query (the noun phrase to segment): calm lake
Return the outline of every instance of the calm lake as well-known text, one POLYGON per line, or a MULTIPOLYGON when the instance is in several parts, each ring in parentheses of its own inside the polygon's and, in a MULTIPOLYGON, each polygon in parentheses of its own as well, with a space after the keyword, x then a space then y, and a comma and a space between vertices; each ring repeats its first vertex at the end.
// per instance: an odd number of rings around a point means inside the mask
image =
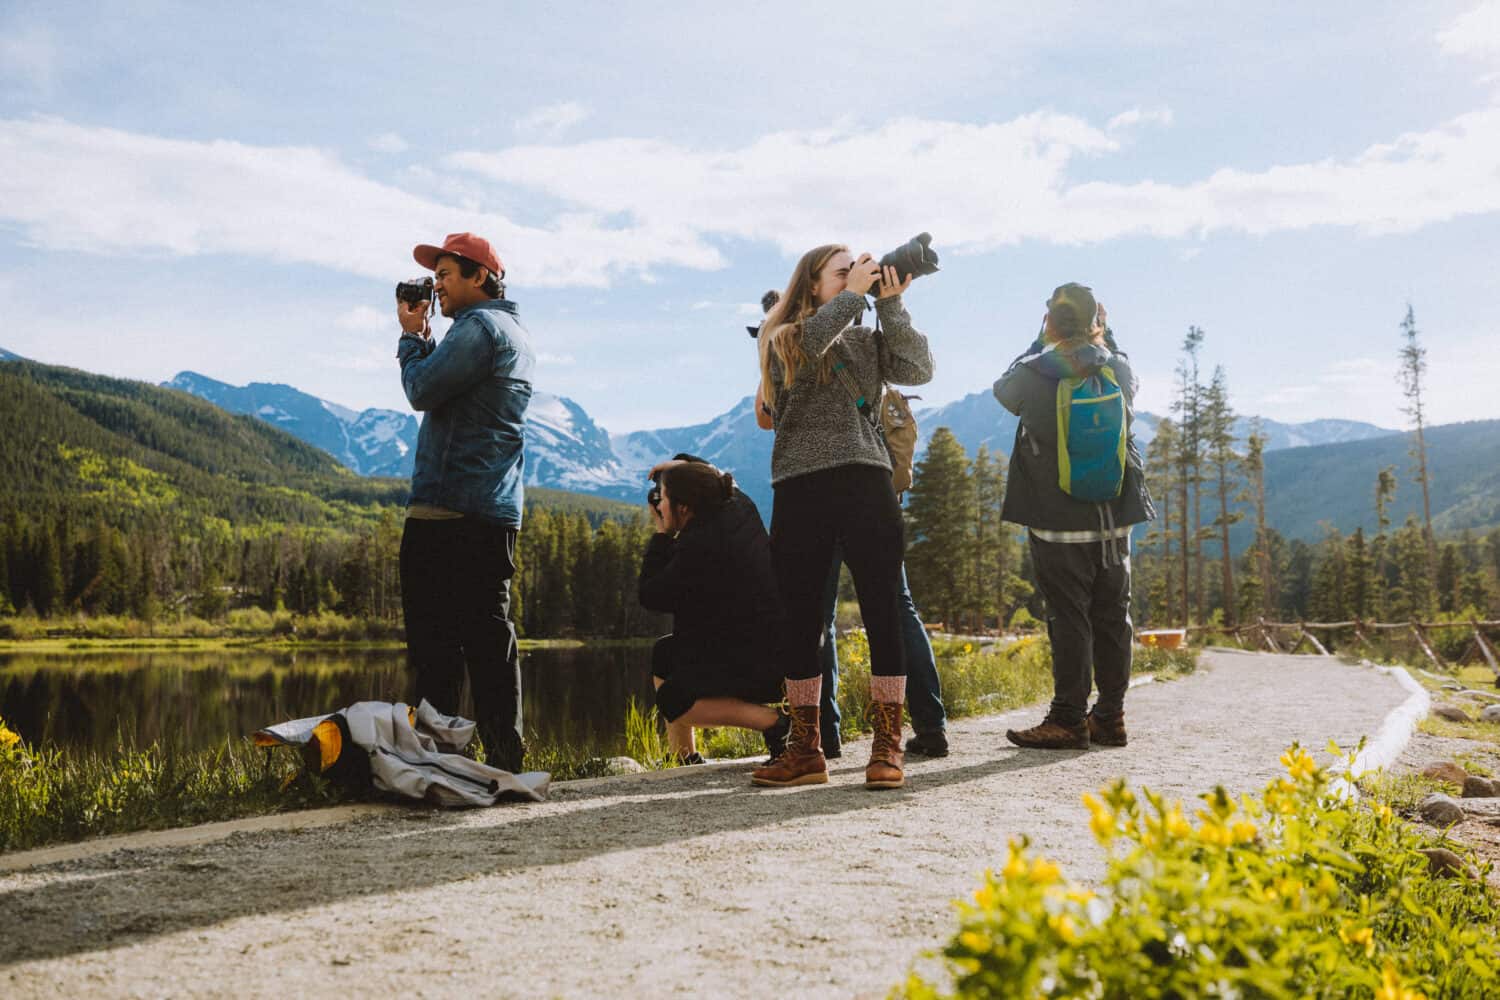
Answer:
MULTIPOLYGON (((109 751, 123 742, 144 746, 157 741, 195 749, 216 745, 276 722, 329 712, 361 700, 401 700, 406 687, 403 650, 341 650, 230 649, 207 652, 129 651, 0 654, 0 716, 32 743, 109 751)), ((647 706, 653 703, 648 643, 540 649, 522 653, 524 723, 528 740, 622 753, 623 720, 630 697, 647 706)))

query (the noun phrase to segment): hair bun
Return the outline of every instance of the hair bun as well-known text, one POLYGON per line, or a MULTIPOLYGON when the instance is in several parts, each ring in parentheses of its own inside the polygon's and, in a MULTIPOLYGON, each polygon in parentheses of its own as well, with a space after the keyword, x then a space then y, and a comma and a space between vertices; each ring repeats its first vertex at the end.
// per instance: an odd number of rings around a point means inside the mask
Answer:
POLYGON ((732 473, 728 472, 724 472, 720 477, 720 482, 722 487, 724 499, 728 499, 732 497, 735 486, 735 482, 732 473))

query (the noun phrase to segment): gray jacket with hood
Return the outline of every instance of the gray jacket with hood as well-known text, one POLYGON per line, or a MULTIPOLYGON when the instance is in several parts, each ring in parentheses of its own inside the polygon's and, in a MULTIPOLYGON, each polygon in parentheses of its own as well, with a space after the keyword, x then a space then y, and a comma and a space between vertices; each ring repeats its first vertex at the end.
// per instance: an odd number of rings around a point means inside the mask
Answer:
POLYGON ((1065 352, 1038 341, 1015 361, 994 386, 994 394, 1000 404, 1020 418, 1011 458, 1001 518, 1006 521, 1048 531, 1097 531, 1106 526, 1124 526, 1150 521, 1156 514, 1145 482, 1143 465, 1133 432, 1134 412, 1133 403, 1138 383, 1125 354, 1117 351, 1111 333, 1103 346, 1090 344, 1065 352), (1096 374, 1106 364, 1112 368, 1125 397, 1127 425, 1127 462, 1120 496, 1104 505, 1082 501, 1065 494, 1059 484, 1056 396, 1058 382, 1064 377, 1096 374))

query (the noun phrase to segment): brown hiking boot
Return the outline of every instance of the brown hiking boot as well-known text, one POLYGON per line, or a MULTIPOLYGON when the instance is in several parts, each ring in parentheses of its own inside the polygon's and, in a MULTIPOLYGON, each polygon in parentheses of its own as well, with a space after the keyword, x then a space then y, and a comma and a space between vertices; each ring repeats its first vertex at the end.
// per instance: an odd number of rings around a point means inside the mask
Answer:
POLYGON ((827 783, 827 764, 820 747, 818 706, 792 706, 789 720, 789 728, 783 752, 752 772, 752 783, 758 786, 781 787, 823 783, 827 783))
POLYGON ((1118 747, 1123 747, 1127 745, 1127 734, 1123 719, 1123 715, 1111 720, 1101 720, 1091 711, 1087 717, 1088 734, 1092 743, 1103 746, 1118 747))
POLYGON ((1085 722, 1073 727, 1065 726, 1049 718, 1039 725, 1025 730, 1007 730, 1007 739, 1015 745, 1028 748, 1049 749, 1087 749, 1090 745, 1089 727, 1085 722))
POLYGON ((901 748, 902 720, 902 705, 898 703, 872 702, 869 710, 874 726, 874 738, 870 759, 865 772, 865 787, 871 789, 886 789, 903 787, 904 781, 903 767, 904 757, 901 748))

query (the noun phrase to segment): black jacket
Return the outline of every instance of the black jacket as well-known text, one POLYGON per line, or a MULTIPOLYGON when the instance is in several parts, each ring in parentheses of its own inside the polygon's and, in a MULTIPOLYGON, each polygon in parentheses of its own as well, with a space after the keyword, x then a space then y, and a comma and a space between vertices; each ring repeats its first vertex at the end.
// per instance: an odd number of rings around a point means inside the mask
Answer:
POLYGON ((737 489, 716 515, 694 517, 676 537, 661 533, 654 535, 647 547, 640 572, 638 588, 640 603, 649 610, 673 613, 675 638, 683 654, 696 661, 740 664, 776 671, 774 644, 781 631, 780 606, 770 557, 769 540, 755 503, 737 489))
POLYGON ((994 394, 1003 407, 1021 418, 1011 456, 1002 516, 1005 521, 1041 529, 1059 531, 1098 530, 1101 526, 1101 505, 1069 497, 1059 486, 1056 399, 1058 382, 1062 377, 1094 374, 1107 363, 1112 369, 1125 397, 1127 422, 1127 462, 1120 496, 1108 503, 1108 513, 1117 527, 1153 520, 1156 512, 1146 486, 1141 456, 1133 434, 1133 402, 1138 383, 1125 354, 1091 344, 1065 355, 1045 348, 1039 341, 1015 361, 994 386, 994 394))

